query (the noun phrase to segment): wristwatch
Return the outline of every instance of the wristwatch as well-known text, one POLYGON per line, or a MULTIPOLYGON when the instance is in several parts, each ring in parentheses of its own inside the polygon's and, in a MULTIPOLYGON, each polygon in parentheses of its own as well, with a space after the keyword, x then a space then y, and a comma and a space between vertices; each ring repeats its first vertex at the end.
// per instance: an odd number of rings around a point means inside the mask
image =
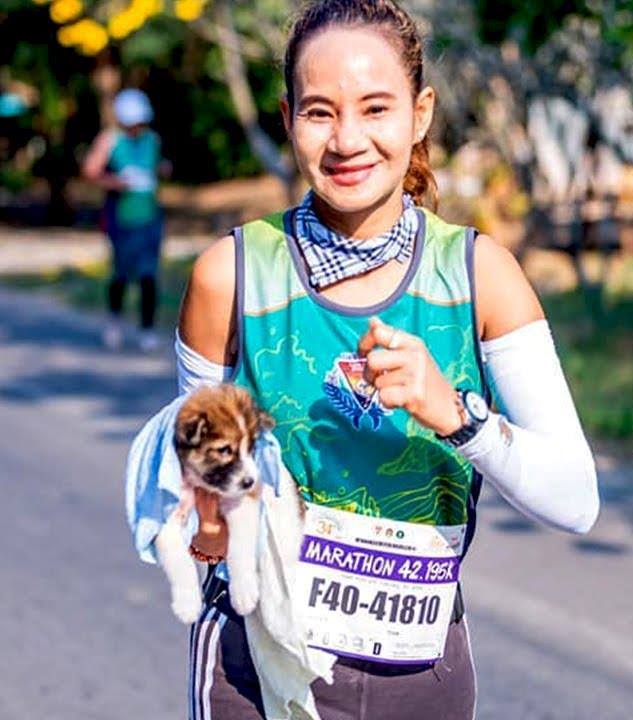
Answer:
POLYGON ((436 434, 437 438, 454 447, 460 447, 476 436, 489 416, 489 410, 486 401, 477 392, 470 390, 462 390, 458 389, 457 392, 461 413, 464 418, 463 426, 447 436, 436 434))

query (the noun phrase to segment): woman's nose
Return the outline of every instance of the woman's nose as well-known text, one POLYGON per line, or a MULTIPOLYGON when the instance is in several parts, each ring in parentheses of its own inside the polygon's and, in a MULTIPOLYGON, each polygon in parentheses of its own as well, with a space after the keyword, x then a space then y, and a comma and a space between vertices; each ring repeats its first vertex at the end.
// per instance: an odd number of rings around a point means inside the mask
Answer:
POLYGON ((367 148, 367 139, 361 122, 351 114, 342 114, 332 126, 332 131, 328 145, 328 150, 333 153, 343 156, 348 156, 358 154, 367 148))

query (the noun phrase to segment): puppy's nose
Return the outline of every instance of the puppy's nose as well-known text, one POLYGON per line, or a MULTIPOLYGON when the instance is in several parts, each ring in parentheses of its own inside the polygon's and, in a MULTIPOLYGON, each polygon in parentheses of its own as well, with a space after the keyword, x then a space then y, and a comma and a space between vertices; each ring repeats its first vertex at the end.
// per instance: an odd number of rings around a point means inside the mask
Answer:
POLYGON ((246 490, 250 488, 254 485, 255 481, 254 478, 250 477, 245 477, 247 478, 242 479, 241 483, 242 489, 246 490))

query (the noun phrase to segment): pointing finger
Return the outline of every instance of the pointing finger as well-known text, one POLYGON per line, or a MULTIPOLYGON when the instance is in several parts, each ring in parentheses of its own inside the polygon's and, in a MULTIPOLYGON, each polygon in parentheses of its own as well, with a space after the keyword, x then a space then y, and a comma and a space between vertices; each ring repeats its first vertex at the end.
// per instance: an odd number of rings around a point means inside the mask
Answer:
POLYGON ((410 349, 418 346, 420 342, 417 338, 401 330, 383 322, 378 318, 372 318, 370 321, 370 331, 374 339, 374 343, 391 350, 400 349, 410 349))

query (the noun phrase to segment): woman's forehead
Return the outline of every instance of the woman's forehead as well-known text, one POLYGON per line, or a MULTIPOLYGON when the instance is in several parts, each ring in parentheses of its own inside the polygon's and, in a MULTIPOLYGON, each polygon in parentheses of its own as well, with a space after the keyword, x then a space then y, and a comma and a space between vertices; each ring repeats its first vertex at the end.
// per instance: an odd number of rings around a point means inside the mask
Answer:
POLYGON ((388 93, 410 92, 409 83, 405 69, 396 49, 381 32, 366 28, 330 28, 309 39, 301 49, 295 69, 295 89, 299 102, 304 96, 321 95, 333 98, 342 93, 350 100, 378 93, 388 93))

